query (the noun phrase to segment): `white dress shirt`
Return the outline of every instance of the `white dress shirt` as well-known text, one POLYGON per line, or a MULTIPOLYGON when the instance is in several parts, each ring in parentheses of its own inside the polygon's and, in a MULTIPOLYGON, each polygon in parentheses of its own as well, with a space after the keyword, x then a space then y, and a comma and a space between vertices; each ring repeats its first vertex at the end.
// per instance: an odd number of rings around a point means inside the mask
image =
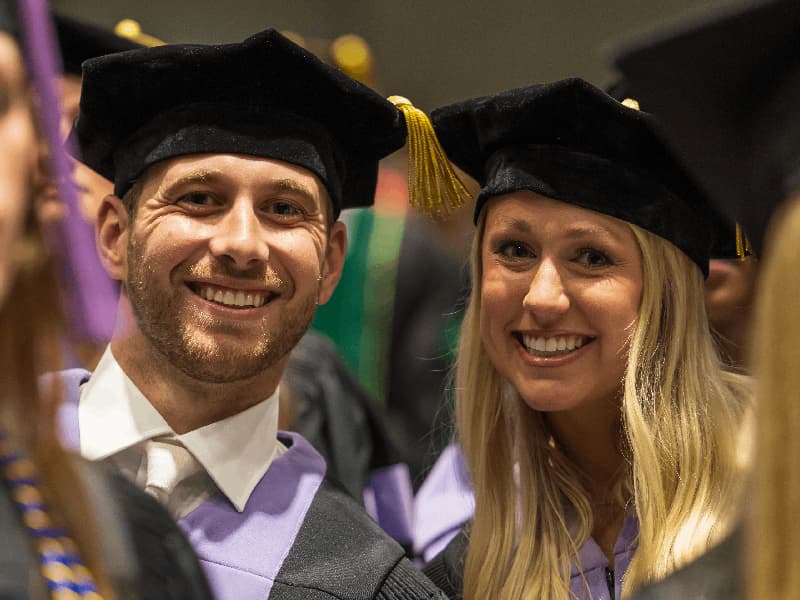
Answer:
POLYGON ((278 405, 278 390, 265 400, 233 416, 180 435, 176 434, 126 374, 114 357, 109 345, 89 381, 81 387, 79 409, 80 452, 86 459, 110 461, 140 487, 145 488, 147 469, 145 443, 155 437, 173 438, 185 446, 202 467, 197 473, 180 482, 171 493, 168 503, 171 512, 178 518, 185 516, 211 496, 221 491, 239 512, 243 510, 252 492, 274 460, 286 450, 277 439, 278 405))

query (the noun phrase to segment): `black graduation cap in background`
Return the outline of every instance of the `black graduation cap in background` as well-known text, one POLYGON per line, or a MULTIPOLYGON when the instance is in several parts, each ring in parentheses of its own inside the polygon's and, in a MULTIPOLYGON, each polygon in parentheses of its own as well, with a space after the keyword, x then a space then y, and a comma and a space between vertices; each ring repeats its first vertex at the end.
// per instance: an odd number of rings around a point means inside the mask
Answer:
POLYGON ((630 44, 618 54, 615 62, 643 105, 657 114, 666 136, 716 205, 731 222, 741 223, 759 254, 768 221, 774 210, 791 192, 800 188, 800 0, 743 3, 702 20, 689 22, 630 44))
POLYGON ((142 48, 144 46, 122 37, 110 30, 60 14, 54 14, 54 20, 63 66, 64 73, 81 76, 81 65, 85 60, 113 53, 142 48))
POLYGON ((16 2, 13 0, 0 0, 0 30, 9 34, 15 37, 19 37, 19 26, 17 16, 16 2))
POLYGON ((309 169, 323 181, 332 199, 337 216, 341 208, 370 205, 373 201, 379 160, 405 144, 406 126, 402 112, 374 91, 324 63, 271 28, 234 45, 169 45, 125 52, 88 60, 84 65, 80 113, 74 128, 83 162, 115 183, 115 194, 121 197, 148 166, 167 158, 198 153, 237 153, 281 160, 309 169))
POLYGON ((709 207, 705 197, 692 182, 656 133, 657 124, 651 114, 624 105, 601 90, 580 79, 574 78, 512 90, 492 96, 469 100, 435 110, 431 117, 439 139, 452 161, 482 185, 476 204, 475 221, 488 198, 521 190, 527 190, 628 221, 664 238, 679 248, 707 274, 711 236, 709 230, 709 207))
MULTIPOLYGON (((742 260, 754 254, 746 234, 738 224, 732 224, 721 214, 715 210, 711 210, 709 215, 710 233, 712 240, 712 244, 709 254, 710 259, 738 259, 742 260)), ((605 88, 605 92, 620 102, 632 107, 643 109, 640 103, 627 80, 623 78, 619 78, 605 88)), ((704 194, 699 184, 696 190, 697 195, 704 194)), ((675 168, 679 169, 680 160, 676 158, 675 168)), ((693 180, 693 175, 687 171, 686 177, 693 180)))

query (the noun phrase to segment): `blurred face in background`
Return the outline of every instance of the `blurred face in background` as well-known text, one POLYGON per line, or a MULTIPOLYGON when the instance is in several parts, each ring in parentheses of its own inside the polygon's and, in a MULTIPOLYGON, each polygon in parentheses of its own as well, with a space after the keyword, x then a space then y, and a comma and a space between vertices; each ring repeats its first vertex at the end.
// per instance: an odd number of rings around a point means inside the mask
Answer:
POLYGON ((749 349, 748 334, 755 292, 759 261, 752 257, 745 260, 735 259, 712 259, 709 264, 709 273, 705 286, 705 299, 708 316, 712 329, 718 338, 723 354, 724 359, 734 366, 745 366, 747 362, 747 353, 749 349))
POLYGON ((30 200, 33 194, 33 183, 37 160, 37 140, 33 123, 28 85, 21 55, 15 40, 7 34, 0 32, 0 306, 4 303, 15 274, 15 265, 24 249, 22 241, 30 200))
MULTIPOLYGON (((113 193, 113 184, 108 180, 78 161, 73 160, 73 174, 78 190, 82 215, 89 222, 94 223, 100 203, 105 196, 113 193)), ((61 94, 62 112, 62 135, 66 139, 78 114, 81 89, 81 78, 77 75, 66 73, 61 77, 59 89, 61 94)))

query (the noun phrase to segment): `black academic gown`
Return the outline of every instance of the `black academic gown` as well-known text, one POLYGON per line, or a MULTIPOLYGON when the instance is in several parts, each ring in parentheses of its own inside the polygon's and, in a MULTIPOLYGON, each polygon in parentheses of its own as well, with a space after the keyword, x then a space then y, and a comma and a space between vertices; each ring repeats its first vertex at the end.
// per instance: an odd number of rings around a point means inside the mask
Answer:
MULTIPOLYGON (((103 536, 100 543, 109 577, 119 600, 211 600, 212 596, 203 573, 188 541, 163 508, 153 499, 119 476, 98 465, 76 459, 76 473, 82 478, 92 504, 91 511, 103 536)), ((6 485, 0 486, 0 600, 49 599, 50 595, 40 571, 40 562, 6 485)))

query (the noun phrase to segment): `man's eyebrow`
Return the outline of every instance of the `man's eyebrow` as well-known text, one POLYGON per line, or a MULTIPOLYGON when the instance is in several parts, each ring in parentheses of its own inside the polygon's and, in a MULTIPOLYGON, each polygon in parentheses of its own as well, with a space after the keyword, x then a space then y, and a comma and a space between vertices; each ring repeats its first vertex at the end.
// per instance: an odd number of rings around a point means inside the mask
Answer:
POLYGON ((316 200, 317 196, 309 187, 293 179, 287 178, 283 178, 270 182, 268 187, 275 192, 283 192, 300 194, 311 200, 316 200))
POLYGON ((222 170, 212 169, 198 169, 185 174, 170 182, 167 182, 166 187, 169 188, 173 188, 187 184, 200 183, 212 183, 224 177, 222 170))

